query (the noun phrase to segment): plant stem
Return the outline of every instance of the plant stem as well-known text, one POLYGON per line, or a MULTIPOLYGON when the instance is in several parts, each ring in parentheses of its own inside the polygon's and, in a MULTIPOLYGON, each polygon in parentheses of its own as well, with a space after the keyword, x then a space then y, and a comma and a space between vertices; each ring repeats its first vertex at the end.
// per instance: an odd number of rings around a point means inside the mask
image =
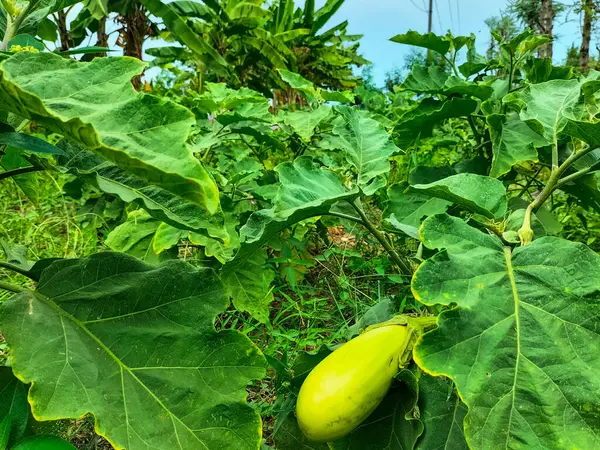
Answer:
POLYGON ((437 316, 421 316, 417 317, 412 317, 408 318, 408 323, 419 328, 423 331, 427 331, 437 327, 437 316))
POLYGON ((541 193, 530 203, 526 210, 524 218, 523 225, 519 231, 519 235, 521 238, 522 245, 526 245, 533 238, 532 234, 530 239, 523 239, 522 234, 532 233, 530 227, 532 213, 537 211, 545 202, 550 196, 554 190, 572 180, 589 172, 595 165, 593 165, 589 168, 583 169, 560 180, 561 175, 576 161, 597 148, 591 146, 586 149, 578 152, 573 152, 561 165, 554 168, 554 160, 553 163, 553 168, 549 179, 541 193))
POLYGON ((0 268, 2 268, 13 271, 20 274, 30 278, 30 276, 29 271, 26 270, 15 265, 8 263, 9 262, 0 261, 0 268))
POLYGON ((360 224, 366 227, 366 224, 359 218, 349 215, 346 214, 329 211, 326 215, 328 215, 355 222, 360 224))
POLYGON ((45 170, 41 167, 37 166, 29 166, 31 167, 27 167, 15 169, 7 171, 0 173, 0 181, 7 178, 23 174, 45 170))
POLYGON ((7 51, 8 42, 11 40, 14 33, 13 30, 13 22, 11 16, 7 12, 6 17, 6 27, 4 37, 2 42, 0 45, 0 50, 3 51, 7 51))
POLYGON ((589 173, 598 169, 600 165, 600 161, 586 168, 582 169, 559 180, 555 188, 559 188, 565 184, 583 176, 589 173))
POLYGON ((27 289, 23 287, 10 283, 0 281, 0 289, 3 290, 15 293, 18 293, 27 291, 27 289))
MULTIPOLYGON (((508 83, 507 94, 511 92, 513 82, 514 74, 514 70, 515 64, 514 60, 514 56, 511 52, 510 57, 510 67, 509 72, 508 83)), ((505 114, 507 109, 507 104, 503 102, 502 109, 503 114, 505 114)))
POLYGON ((23 21, 28 15, 32 6, 32 4, 37 2, 32 1, 28 1, 27 5, 19 15, 12 21, 10 14, 6 13, 6 28, 4 37, 2 42, 0 45, 0 50, 7 51, 7 47, 9 42, 15 35, 18 31, 23 21))
POLYGON ((404 261, 399 256, 385 236, 371 223, 362 209, 354 202, 349 202, 357 212, 361 218, 364 226, 368 229, 384 248, 388 253, 396 265, 400 268, 403 273, 408 274, 412 274, 412 270, 408 264, 404 261))
POLYGON ((539 174, 543 168, 543 166, 537 170, 533 177, 529 178, 525 186, 523 186, 522 190, 519 192, 518 197, 520 197, 525 193, 526 193, 536 179, 539 174))
POLYGON ((595 148, 589 147, 587 149, 572 153, 560 166, 553 170, 549 179, 545 187, 540 194, 530 205, 533 211, 534 212, 538 210, 549 197, 554 190, 558 187, 559 180, 561 176, 574 162, 594 150, 595 148))
POLYGON ((201 62, 198 66, 197 73, 198 81, 197 79, 198 85, 198 91, 199 95, 204 93, 205 83, 205 71, 206 73, 205 65, 201 62))
POLYGON ((483 137, 479 132, 476 127, 476 125, 471 115, 470 114, 467 118, 469 124, 478 143, 479 145, 481 142, 483 137))

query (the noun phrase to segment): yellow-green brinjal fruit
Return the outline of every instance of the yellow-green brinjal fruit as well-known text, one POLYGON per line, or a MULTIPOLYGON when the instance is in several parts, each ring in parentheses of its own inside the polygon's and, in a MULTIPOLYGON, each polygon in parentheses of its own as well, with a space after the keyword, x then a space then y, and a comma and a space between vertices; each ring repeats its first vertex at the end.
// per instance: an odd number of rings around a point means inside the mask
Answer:
POLYGON ((298 397, 296 409, 298 422, 302 431, 310 440, 322 442, 334 441, 350 433, 373 412, 385 396, 390 387, 394 377, 399 371, 399 362, 409 342, 410 336, 409 327, 405 325, 390 325, 371 329, 346 343, 329 355, 314 368, 303 383, 298 397))

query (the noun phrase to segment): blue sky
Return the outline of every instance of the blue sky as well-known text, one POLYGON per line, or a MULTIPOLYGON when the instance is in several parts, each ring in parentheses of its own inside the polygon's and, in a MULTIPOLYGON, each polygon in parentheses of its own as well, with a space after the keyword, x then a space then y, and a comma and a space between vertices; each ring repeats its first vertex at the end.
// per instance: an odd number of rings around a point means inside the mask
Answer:
MULTIPOLYGON (((388 41, 393 36, 411 29, 421 32, 427 32, 427 16, 425 12, 427 0, 347 0, 328 24, 332 26, 344 20, 349 20, 348 33, 353 34, 364 34, 361 44, 362 55, 374 63, 373 74, 377 85, 383 85, 385 73, 394 68, 403 66, 403 58, 409 51, 410 47, 388 41)), ((476 34, 479 51, 483 54, 489 43, 489 32, 484 22, 488 17, 500 15, 506 4, 503 0, 434 0, 433 32, 444 34, 449 29, 455 34, 476 34)), ((557 35, 554 51, 556 64, 562 63, 571 44, 579 45, 580 16, 572 12, 567 15, 559 16, 555 22, 555 31, 557 35)), ((590 48, 593 56, 596 52, 594 42, 590 48)))

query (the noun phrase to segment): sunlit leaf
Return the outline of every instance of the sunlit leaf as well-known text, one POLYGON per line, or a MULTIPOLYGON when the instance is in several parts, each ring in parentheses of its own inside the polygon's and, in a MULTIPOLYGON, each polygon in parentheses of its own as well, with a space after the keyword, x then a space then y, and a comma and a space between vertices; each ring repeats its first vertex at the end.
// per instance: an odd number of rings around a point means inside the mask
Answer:
POLYGON ((403 113, 399 118, 399 120, 394 130, 397 133, 399 142, 403 145, 407 145, 411 143, 418 137, 426 137, 431 136, 433 127, 450 118, 468 116, 476 110, 477 104, 476 100, 455 97, 442 101, 428 98, 419 103, 416 107, 403 113))
POLYGON ((135 58, 97 58, 89 63, 81 63, 48 53, 21 52, 0 64, 0 105, 7 110, 36 122, 79 143, 130 172, 181 196, 202 207, 211 215, 219 209, 218 191, 214 182, 188 148, 185 141, 196 120, 190 111, 170 101, 135 92, 130 79, 143 71, 144 64, 135 58))
POLYGON ((388 189, 388 194, 389 202, 384 212, 388 224, 395 228, 414 237, 418 237, 416 231, 419 227, 423 218, 433 215, 445 212, 451 203, 440 198, 435 198, 415 192, 407 192, 408 186, 404 183, 391 185, 388 189))
POLYGON ((115 447, 133 450, 188 448, 257 449, 260 441, 260 418, 257 412, 245 403, 246 387, 250 380, 264 376, 264 360, 259 350, 242 334, 234 330, 216 332, 213 325, 216 316, 226 308, 228 300, 220 282, 210 270, 199 270, 182 261, 171 261, 158 266, 147 265, 127 255, 115 253, 100 253, 86 259, 57 261, 45 270, 36 291, 16 294, 1 306, 0 327, 10 347, 14 372, 22 382, 32 383, 29 394, 34 416, 38 419, 78 418, 87 413, 94 414, 96 431, 110 440, 115 447))
POLYGON ((462 206, 472 211, 490 218, 499 218, 505 215, 507 208, 506 192, 503 183, 496 179, 469 173, 461 173, 427 184, 416 184, 411 186, 412 189, 429 196, 446 200, 462 206))
POLYGON ((387 174, 390 169, 389 157, 401 151, 394 143, 389 134, 377 120, 373 119, 370 113, 351 107, 341 106, 335 108, 339 115, 333 122, 334 126, 333 134, 326 136, 321 146, 327 149, 340 149, 344 157, 355 169, 357 173, 357 185, 364 190, 379 175, 387 174))
POLYGON ((331 115, 331 108, 324 105, 312 110, 301 110, 281 113, 284 122, 288 125, 305 141, 310 141, 314 133, 317 126, 331 115))
POLYGON ((507 116, 496 114, 487 116, 487 122, 490 128, 490 135, 492 143, 493 158, 492 165, 490 172, 490 177, 498 177, 510 171, 513 165, 537 159, 537 154, 536 147, 547 145, 546 140, 541 136, 535 132, 524 122, 520 120, 518 114, 512 113, 507 116))
POLYGON ((421 266, 414 276, 412 286, 415 297, 426 305, 457 305, 439 315, 437 329, 425 334, 415 349, 415 361, 430 374, 448 376, 455 382, 460 396, 469 408, 465 421, 465 436, 472 449, 524 447, 531 448, 592 448, 600 446, 598 412, 600 405, 600 339, 598 335, 600 328, 600 257, 584 245, 552 237, 543 237, 515 250, 505 247, 500 239, 469 226, 459 218, 439 214, 426 220, 421 230, 422 240, 427 247, 443 250, 421 266))
POLYGON ((104 192, 115 195, 127 202, 135 202, 157 219, 179 228, 205 234, 224 241, 228 241, 229 237, 224 227, 224 217, 220 209, 213 215, 208 214, 203 208, 172 193, 158 186, 150 185, 144 180, 112 164, 108 163, 101 158, 77 145, 63 140, 59 145, 66 155, 57 159, 61 167, 95 185, 104 192))
POLYGON ((232 296, 234 306, 241 311, 247 311, 255 318, 264 323, 268 321, 269 315, 269 305, 273 300, 271 284, 276 274, 266 265, 267 254, 265 249, 260 249, 253 253, 251 258, 245 259, 242 264, 238 264, 235 260, 231 263, 225 265, 221 273, 221 279, 232 296))
POLYGON ((422 34, 411 30, 404 34, 399 34, 389 39, 393 42, 429 49, 435 51, 444 56, 450 48, 451 42, 433 33, 422 34))
POLYGON ((414 65, 411 72, 407 77, 402 85, 403 89, 421 93, 440 94, 448 96, 453 95, 457 95, 472 96, 484 100, 490 97, 493 91, 492 87, 478 83, 465 81, 455 76, 451 76, 438 67, 434 66, 426 67, 414 65))

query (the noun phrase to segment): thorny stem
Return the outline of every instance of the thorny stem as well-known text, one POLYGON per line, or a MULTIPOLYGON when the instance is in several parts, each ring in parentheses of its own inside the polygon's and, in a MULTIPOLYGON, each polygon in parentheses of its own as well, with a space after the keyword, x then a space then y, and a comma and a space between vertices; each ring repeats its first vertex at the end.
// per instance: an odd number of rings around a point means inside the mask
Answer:
POLYGON ((360 219, 356 217, 349 215, 341 213, 330 211, 326 214, 332 216, 334 216, 340 218, 358 223, 366 227, 366 224, 360 219))
POLYGON ((371 223, 362 209, 354 202, 349 202, 357 212, 363 221, 363 224, 380 243, 388 253, 394 262, 401 270, 404 274, 411 274, 413 269, 403 260, 399 256, 385 236, 371 223))

